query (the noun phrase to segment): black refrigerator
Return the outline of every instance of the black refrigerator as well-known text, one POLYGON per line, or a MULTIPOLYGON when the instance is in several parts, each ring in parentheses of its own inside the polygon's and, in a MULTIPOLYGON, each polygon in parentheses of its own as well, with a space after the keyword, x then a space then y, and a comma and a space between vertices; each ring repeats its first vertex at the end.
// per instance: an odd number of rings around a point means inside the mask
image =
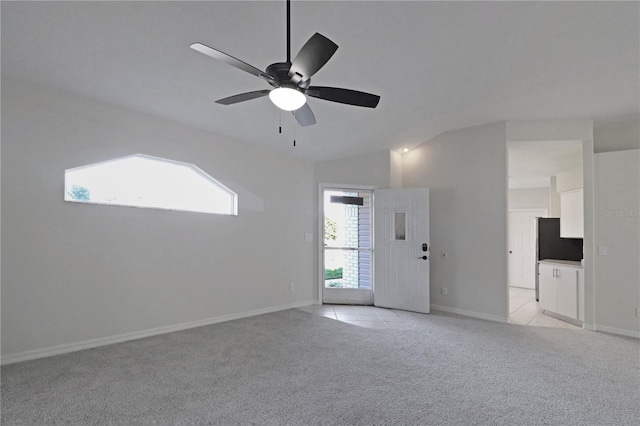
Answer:
POLYGON ((560 218, 537 218, 536 233, 536 241, 535 288, 536 300, 539 300, 539 268, 538 261, 546 259, 580 261, 583 259, 583 239, 579 238, 560 238, 560 218))

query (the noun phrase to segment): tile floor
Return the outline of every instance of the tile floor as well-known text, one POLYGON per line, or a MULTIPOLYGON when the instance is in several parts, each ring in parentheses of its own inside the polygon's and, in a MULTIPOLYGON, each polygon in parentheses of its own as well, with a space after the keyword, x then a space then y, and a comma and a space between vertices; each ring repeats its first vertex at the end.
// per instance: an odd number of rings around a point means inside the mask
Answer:
MULTIPOLYGON (((371 306, 339 305, 313 305, 302 307, 298 309, 312 314, 322 316, 354 325, 367 328, 388 329, 411 329, 415 327, 411 318, 418 314, 400 310, 388 309, 371 306)), ((513 324, 557 328, 564 328, 580 330, 582 328, 546 315, 542 313, 535 299, 535 291, 529 289, 509 287, 510 299, 510 314, 509 323, 513 324)))
POLYGON ((316 315, 322 316, 354 325, 367 328, 388 329, 410 329, 415 328, 410 316, 418 314, 402 311, 369 306, 339 305, 326 305, 314 305, 297 308, 303 311, 316 315))
POLYGON ((509 287, 510 305, 510 314, 509 323, 513 324, 556 328, 581 329, 581 327, 572 324, 543 314, 535 298, 535 290, 513 287, 509 287))

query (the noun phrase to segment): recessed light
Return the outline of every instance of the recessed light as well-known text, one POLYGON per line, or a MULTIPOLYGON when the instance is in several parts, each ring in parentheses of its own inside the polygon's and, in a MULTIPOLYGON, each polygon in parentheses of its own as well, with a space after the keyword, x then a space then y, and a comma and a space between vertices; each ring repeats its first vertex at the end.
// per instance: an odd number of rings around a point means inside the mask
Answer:
POLYGON ((404 149, 403 147, 403 152, 405 153, 409 151, 409 148, 405 147, 404 149))

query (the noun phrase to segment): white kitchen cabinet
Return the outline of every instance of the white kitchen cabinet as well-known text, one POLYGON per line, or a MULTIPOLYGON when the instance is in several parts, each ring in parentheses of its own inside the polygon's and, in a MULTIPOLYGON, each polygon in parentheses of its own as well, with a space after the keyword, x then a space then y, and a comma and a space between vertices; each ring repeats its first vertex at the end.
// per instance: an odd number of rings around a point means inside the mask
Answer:
POLYGON ((584 296, 583 293, 581 268, 560 263, 540 262, 539 267, 539 307, 550 314, 558 314, 562 317, 568 318, 583 321, 583 310, 581 304, 584 296))
POLYGON ((539 307, 544 310, 555 312, 557 308, 557 287, 555 281, 555 265, 549 264, 541 264, 539 266, 539 307))
POLYGON ((577 268, 565 267, 556 267, 556 311, 557 313, 570 318, 578 319, 578 291, 579 280, 577 268))
POLYGON ((560 216, 560 234, 561 238, 584 238, 584 216, 583 193, 583 189, 577 189, 560 193, 560 207, 561 211, 560 216))

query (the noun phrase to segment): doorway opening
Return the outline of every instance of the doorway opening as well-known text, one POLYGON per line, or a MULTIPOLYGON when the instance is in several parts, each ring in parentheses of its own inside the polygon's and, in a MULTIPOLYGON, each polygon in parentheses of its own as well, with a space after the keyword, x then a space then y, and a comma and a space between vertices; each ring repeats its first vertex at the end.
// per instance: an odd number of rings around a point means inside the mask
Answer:
POLYGON ((373 305, 373 188, 366 187, 320 186, 320 193, 322 212, 321 224, 322 222, 321 237, 322 245, 320 263, 321 267, 320 292, 322 303, 373 305))
MULTIPOLYGON (((555 315, 539 303, 539 262, 554 259, 561 262, 574 261, 574 247, 578 242, 582 251, 582 234, 578 238, 574 236, 561 235, 560 225, 567 216, 567 202, 562 198, 566 193, 579 191, 582 195, 583 155, 583 142, 567 140, 561 141, 508 141, 508 302, 509 322, 513 324, 548 327, 577 328, 570 318, 555 315), (551 221, 554 225, 555 233, 541 232, 541 224, 547 226, 551 221), (551 245, 555 248, 550 255, 549 250, 540 251, 542 237, 542 247, 551 245)), ((577 203, 576 215, 582 216, 582 203, 577 203)), ((569 228, 565 222, 565 231, 569 228)), ((581 223, 577 228, 583 228, 581 223)))

